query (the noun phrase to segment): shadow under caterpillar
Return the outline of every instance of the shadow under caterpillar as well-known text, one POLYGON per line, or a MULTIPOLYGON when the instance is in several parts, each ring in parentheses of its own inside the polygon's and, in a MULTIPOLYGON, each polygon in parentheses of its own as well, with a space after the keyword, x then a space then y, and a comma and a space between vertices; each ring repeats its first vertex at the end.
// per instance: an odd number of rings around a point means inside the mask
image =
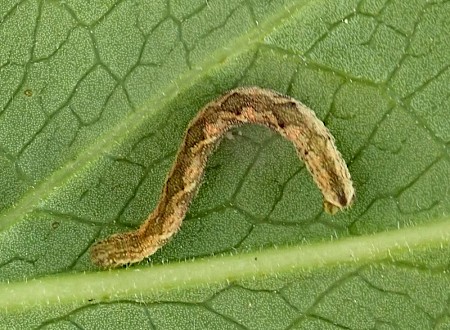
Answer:
POLYGON ((94 244, 91 249, 91 260, 100 267, 115 267, 140 261, 154 253, 170 239, 179 229, 191 202, 199 188, 208 157, 226 132, 234 127, 249 123, 263 125, 277 132, 293 143, 299 158, 305 161, 307 167, 323 196, 325 211, 332 214, 343 208, 350 206, 353 202, 355 195, 349 171, 344 160, 335 145, 333 137, 324 125, 308 107, 294 99, 271 90, 254 87, 243 87, 232 90, 206 105, 190 123, 162 191, 161 196, 155 209, 138 229, 130 232, 115 234, 94 244))

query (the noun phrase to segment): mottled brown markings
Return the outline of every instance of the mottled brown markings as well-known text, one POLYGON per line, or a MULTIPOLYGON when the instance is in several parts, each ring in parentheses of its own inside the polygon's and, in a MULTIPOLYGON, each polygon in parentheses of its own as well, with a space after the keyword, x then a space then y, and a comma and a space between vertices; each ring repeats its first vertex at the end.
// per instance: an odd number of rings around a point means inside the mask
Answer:
POLYGON ((304 160, 315 182, 323 194, 325 211, 332 214, 343 208, 350 206, 354 199, 354 190, 348 169, 341 155, 334 144, 334 139, 324 125, 309 108, 294 99, 269 90, 256 87, 245 87, 233 90, 206 105, 190 123, 164 186, 157 206, 140 228, 135 231, 113 235, 95 244, 91 250, 92 261, 102 267, 113 267, 140 261, 154 253, 174 234, 178 231, 190 204, 200 185, 207 159, 223 136, 232 128, 247 123, 252 123, 269 127, 293 143, 299 157, 304 160))

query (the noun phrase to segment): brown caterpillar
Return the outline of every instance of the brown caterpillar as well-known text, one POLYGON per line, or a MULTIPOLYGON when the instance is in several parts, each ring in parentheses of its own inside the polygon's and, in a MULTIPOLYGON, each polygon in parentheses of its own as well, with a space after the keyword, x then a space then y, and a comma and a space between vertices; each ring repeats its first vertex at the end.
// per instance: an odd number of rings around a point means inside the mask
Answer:
POLYGON ((225 133, 234 127, 248 123, 263 125, 279 133, 294 144, 299 157, 304 160, 308 169, 323 195, 325 211, 331 214, 351 205, 355 195, 349 171, 341 155, 335 146, 333 137, 324 125, 309 108, 292 98, 273 91, 256 87, 244 87, 235 89, 207 104, 190 123, 164 186, 157 206, 147 219, 137 230, 113 235, 94 244, 91 250, 92 261, 100 267, 114 267, 140 261, 154 253, 172 237, 179 229, 191 202, 199 188, 208 157, 225 133))

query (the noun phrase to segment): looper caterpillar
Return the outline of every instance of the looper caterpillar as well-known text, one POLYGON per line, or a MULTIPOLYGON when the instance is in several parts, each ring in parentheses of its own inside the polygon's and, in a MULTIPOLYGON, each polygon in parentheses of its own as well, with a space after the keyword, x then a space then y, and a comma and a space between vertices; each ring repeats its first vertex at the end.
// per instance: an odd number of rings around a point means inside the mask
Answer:
POLYGON ((352 204, 355 194, 350 175, 344 160, 334 144, 334 138, 323 124, 309 108, 292 98, 273 91, 256 87, 244 87, 235 89, 207 104, 190 123, 164 186, 157 206, 147 219, 137 230, 113 235, 94 244, 91 250, 92 261, 102 267, 115 267, 129 263, 135 263, 153 254, 178 231, 191 202, 199 188, 208 157, 221 139, 231 128, 248 123, 263 125, 277 132, 293 143, 300 159, 304 160, 309 171, 323 195, 325 211, 332 214, 352 204))

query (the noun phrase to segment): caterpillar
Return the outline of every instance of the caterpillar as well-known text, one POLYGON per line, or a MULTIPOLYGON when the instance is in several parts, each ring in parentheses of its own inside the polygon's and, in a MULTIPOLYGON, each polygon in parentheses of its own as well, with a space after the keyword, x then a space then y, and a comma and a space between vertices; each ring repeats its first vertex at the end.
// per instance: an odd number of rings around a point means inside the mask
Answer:
POLYGON ((323 195, 323 205, 326 212, 332 214, 351 205, 356 197, 348 167, 334 144, 334 138, 322 122, 316 116, 314 112, 299 101, 271 90, 254 87, 242 87, 230 91, 207 104, 189 124, 173 164, 165 182, 161 195, 156 207, 146 220, 137 230, 113 235, 94 244, 91 249, 91 258, 94 264, 104 268, 115 267, 140 261, 156 252, 162 246, 178 231, 191 203, 199 188, 208 157, 223 137, 231 128, 245 124, 256 124, 268 127, 292 142, 300 159, 304 161, 315 182, 323 195))

